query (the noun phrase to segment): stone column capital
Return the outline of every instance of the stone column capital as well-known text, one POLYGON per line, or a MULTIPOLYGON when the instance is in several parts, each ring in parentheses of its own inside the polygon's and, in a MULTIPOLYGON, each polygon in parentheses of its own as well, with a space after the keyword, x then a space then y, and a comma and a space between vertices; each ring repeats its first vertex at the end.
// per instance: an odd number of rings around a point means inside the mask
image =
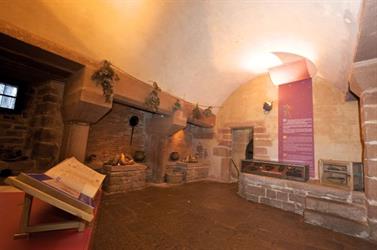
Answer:
POLYGON ((360 97, 363 92, 369 90, 376 88, 377 88, 377 58, 373 59, 354 63, 352 72, 350 80, 350 88, 353 93, 360 97))

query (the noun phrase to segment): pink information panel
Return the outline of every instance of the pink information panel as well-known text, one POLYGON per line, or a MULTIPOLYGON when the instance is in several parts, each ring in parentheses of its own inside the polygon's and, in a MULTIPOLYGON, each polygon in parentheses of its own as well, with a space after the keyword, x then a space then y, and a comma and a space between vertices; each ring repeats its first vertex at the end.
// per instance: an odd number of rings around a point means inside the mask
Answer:
POLYGON ((278 133, 279 143, 279 160, 286 162, 296 162, 308 164, 310 166, 309 171, 310 177, 314 177, 314 152, 313 129, 313 111, 312 88, 312 83, 311 79, 304 80, 282 85, 279 86, 279 104, 278 117, 279 129, 278 133))

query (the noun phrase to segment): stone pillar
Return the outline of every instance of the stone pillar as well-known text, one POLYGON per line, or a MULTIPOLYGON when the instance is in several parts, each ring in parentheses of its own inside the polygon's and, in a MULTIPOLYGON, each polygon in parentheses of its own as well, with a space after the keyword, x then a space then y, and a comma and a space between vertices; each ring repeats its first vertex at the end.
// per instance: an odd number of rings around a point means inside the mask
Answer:
POLYGON ((65 124, 64 131, 64 135, 62 148, 61 155, 61 160, 68 158, 73 156, 77 158, 78 160, 83 162, 85 159, 86 150, 88 138, 89 130, 89 124, 85 123, 75 122, 69 122, 65 124))
POLYGON ((373 59, 371 60, 355 63, 350 82, 350 87, 353 92, 360 97, 360 112, 362 133, 363 149, 363 156, 365 189, 367 212, 369 228, 369 236, 372 241, 377 241, 377 59, 373 59))
MULTIPOLYGON (((377 242, 377 87, 375 88, 371 88, 363 91, 360 97, 361 121, 364 148, 363 157, 365 180, 365 192, 367 200, 368 221, 370 229, 370 237, 377 242)), ((377 78, 376 80, 376 87, 377 85, 377 78)))
POLYGON ((165 180, 166 165, 168 161, 168 148, 169 142, 168 138, 176 132, 184 128, 187 124, 187 117, 180 111, 175 111, 172 116, 153 116, 146 120, 146 131, 149 136, 146 149, 147 156, 147 160, 152 169, 152 175, 153 181, 159 183, 165 180))
POLYGON ((168 136, 155 133, 150 133, 147 139, 146 148, 147 161, 147 165, 151 167, 152 171, 152 180, 156 183, 160 183, 164 182, 165 178, 166 167, 168 159, 168 136))
POLYGON ((59 159, 59 152, 61 147, 63 127, 63 121, 61 111, 62 101, 64 90, 64 83, 55 81, 49 81, 39 85, 36 89, 35 102, 35 110, 30 122, 31 130, 29 142, 30 146, 32 159, 37 161, 38 170, 45 170, 51 167, 57 163, 59 159))
POLYGON ((86 67, 78 72, 70 78, 66 85, 62 110, 63 116, 65 123, 62 148, 60 158, 63 160, 68 157, 75 156, 79 161, 85 161, 87 143, 89 130, 89 124, 95 123, 112 109, 112 102, 106 102, 106 98, 103 96, 102 89, 95 84, 91 79, 91 77, 96 70, 93 66, 87 65, 86 67))

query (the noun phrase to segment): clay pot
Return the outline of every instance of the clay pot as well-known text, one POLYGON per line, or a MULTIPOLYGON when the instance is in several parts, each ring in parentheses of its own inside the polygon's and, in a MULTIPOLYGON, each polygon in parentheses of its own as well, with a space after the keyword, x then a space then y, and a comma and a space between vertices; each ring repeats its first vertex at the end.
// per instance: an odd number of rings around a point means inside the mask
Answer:
POLYGON ((143 162, 145 159, 145 152, 143 151, 135 151, 134 155, 133 157, 136 162, 143 162))
POLYGON ((179 160, 179 153, 177 152, 172 152, 170 155, 170 159, 171 161, 175 161, 179 160))

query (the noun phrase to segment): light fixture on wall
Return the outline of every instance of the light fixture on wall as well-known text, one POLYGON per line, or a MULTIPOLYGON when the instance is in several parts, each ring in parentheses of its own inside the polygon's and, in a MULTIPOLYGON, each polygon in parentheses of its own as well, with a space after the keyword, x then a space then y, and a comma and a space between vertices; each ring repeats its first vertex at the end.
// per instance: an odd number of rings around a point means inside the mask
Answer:
POLYGON ((263 103, 263 110, 265 114, 269 113, 272 109, 272 106, 273 102, 271 101, 267 101, 263 103))

